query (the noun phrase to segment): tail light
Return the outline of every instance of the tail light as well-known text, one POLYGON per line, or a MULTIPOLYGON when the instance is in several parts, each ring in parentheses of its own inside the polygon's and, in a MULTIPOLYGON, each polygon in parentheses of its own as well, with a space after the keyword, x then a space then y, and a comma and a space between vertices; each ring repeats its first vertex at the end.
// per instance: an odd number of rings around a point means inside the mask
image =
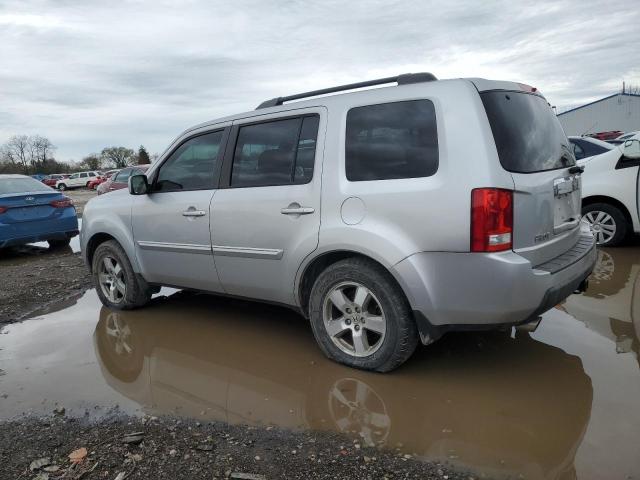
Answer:
POLYGON ((490 188, 481 188, 472 190, 471 201, 471 252, 494 252, 512 249, 513 219, 513 192, 509 190, 490 188))
POLYGON ((0 206, 0 214, 1 214, 5 213, 8 209, 8 207, 6 207, 0 206))
POLYGON ((58 200, 54 200, 50 202, 50 205, 55 208, 64 208, 73 206, 73 202, 70 198, 66 197, 61 198, 63 199, 58 200))

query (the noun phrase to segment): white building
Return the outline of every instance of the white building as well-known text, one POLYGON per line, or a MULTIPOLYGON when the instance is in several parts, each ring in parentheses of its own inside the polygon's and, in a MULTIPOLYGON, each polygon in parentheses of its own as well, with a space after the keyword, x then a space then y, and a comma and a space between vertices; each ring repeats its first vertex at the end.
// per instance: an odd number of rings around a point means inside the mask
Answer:
POLYGON ((579 135, 616 130, 624 132, 640 130, 640 94, 618 93, 584 105, 558 114, 558 118, 567 135, 579 135))

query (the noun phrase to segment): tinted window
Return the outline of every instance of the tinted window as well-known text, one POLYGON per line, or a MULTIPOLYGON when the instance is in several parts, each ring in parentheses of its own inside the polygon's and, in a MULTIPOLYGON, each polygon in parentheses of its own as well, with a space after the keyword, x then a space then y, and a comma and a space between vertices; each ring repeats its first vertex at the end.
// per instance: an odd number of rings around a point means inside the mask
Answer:
POLYGON ((556 116, 544 98, 536 95, 517 92, 491 91, 480 94, 489 120, 500 161, 504 169, 518 173, 530 173, 567 167, 575 164, 575 159, 565 134, 556 116))
POLYGON ((346 152, 345 163, 347 180, 353 181, 378 180, 423 177, 433 175, 438 169, 438 150, 437 131, 434 104, 427 100, 416 100, 352 108, 347 114, 346 137, 346 152))
POLYGON ((580 141, 579 143, 583 150, 586 157, 594 156, 609 151, 609 148, 607 148, 589 141, 580 141))
POLYGON ((234 153, 231 180, 231 185, 237 187, 300 184, 309 182, 313 175, 319 116, 310 116, 302 118, 287 119, 240 127, 234 153))
POLYGON ((44 191, 52 191, 52 189, 44 184, 32 178, 5 178, 0 180, 0 194, 7 194, 20 193, 44 191))
POLYGON ((198 190, 215 188, 214 183, 223 131, 217 131, 189 139, 178 147, 161 167, 154 187, 154 191, 198 190))
POLYGON ((80 178, 86 178, 88 174, 86 173, 81 173, 80 176, 80 178))
POLYGON ((578 142, 574 140, 575 141, 571 141, 573 148, 574 154, 576 159, 581 159, 585 157, 585 153, 584 151, 578 142))
POLYGON ((119 183, 126 183, 128 182, 128 178, 132 175, 133 170, 129 169, 125 169, 125 170, 120 171, 114 179, 114 182, 119 183))

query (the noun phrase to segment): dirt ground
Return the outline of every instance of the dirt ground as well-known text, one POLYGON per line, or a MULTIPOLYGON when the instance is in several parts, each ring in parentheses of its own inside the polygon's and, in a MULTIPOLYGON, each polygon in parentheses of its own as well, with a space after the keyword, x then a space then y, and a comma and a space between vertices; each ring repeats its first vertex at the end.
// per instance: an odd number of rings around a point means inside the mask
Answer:
POLYGON ((46 419, 33 418, 0 424, 0 478, 49 479, 208 479, 246 479, 251 480, 288 479, 474 479, 466 473, 454 472, 438 463, 425 463, 395 452, 366 448, 335 433, 295 432, 268 427, 260 428, 211 423, 186 422, 177 419, 148 417, 137 419, 116 416, 96 423, 57 416, 46 419), (68 456, 79 449, 80 463, 73 463, 68 456))

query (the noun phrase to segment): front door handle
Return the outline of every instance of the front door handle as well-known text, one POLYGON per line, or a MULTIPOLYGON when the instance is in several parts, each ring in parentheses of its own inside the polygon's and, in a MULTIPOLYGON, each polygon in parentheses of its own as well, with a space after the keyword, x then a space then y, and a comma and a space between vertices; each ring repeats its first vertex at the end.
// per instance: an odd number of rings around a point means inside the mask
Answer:
POLYGON ((187 210, 182 212, 182 215, 186 217, 200 217, 206 215, 206 212, 203 210, 196 210, 195 207, 190 207, 187 210))
POLYGON ((281 209, 281 213, 287 215, 305 215, 314 213, 315 209, 311 207, 303 207, 296 203, 292 203, 287 207, 281 209))

